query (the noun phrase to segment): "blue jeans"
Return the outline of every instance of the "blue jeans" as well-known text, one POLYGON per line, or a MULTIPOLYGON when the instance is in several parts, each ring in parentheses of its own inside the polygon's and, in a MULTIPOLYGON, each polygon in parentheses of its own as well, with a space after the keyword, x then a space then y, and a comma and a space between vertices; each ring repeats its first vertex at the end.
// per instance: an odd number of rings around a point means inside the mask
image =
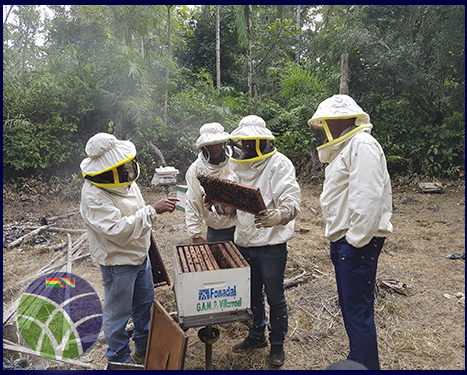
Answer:
POLYGON ((271 345, 278 345, 283 344, 288 328, 288 313, 286 300, 284 292, 284 273, 287 260, 287 243, 282 244, 248 248, 237 246, 237 247, 250 266, 251 274, 251 306, 253 314, 253 325, 249 330, 248 336, 252 339, 257 340, 263 340, 265 336, 266 319, 264 295, 265 290, 270 310, 270 314, 268 328, 270 332, 269 339, 271 345))
POLYGON ((151 313, 151 309, 154 298, 154 285, 150 263, 147 255, 144 262, 137 266, 126 265, 118 266, 101 266, 105 296, 103 312, 103 323, 105 339, 108 346, 106 353, 108 361, 125 362, 131 359, 129 343, 129 336, 125 328, 130 315, 134 325, 133 337, 136 352, 142 353, 146 351, 151 313))
POLYGON ((345 238, 330 243, 330 252, 335 271, 339 301, 348 338, 350 350, 347 359, 359 362, 371 370, 380 370, 379 362, 376 330, 374 320, 374 292, 378 258, 386 238, 375 237, 365 246, 361 248, 356 248, 349 244, 345 238))
POLYGON ((226 242, 233 241, 235 229, 235 226, 230 228, 220 229, 215 229, 208 226, 207 231, 207 239, 206 237, 207 242, 226 242))

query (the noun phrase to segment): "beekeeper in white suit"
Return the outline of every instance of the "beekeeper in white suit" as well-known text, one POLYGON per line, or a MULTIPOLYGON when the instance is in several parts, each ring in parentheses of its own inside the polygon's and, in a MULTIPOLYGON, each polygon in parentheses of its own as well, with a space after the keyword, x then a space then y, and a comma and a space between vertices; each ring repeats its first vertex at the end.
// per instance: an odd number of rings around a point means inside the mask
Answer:
POLYGON ((220 123, 206 123, 199 130, 200 135, 196 142, 196 146, 200 151, 197 158, 188 169, 185 177, 187 185, 185 213, 187 231, 193 242, 193 243, 212 242, 221 242, 233 241, 236 220, 235 211, 226 207, 216 205, 213 212, 212 205, 204 202, 204 192, 197 177, 199 175, 204 175, 224 179, 233 179, 229 150, 226 146, 229 136, 220 123), (206 240, 203 235, 203 228, 205 223, 207 226, 206 240))
POLYGON ((267 323, 263 287, 270 307, 269 322, 269 341, 271 345, 269 357, 269 362, 275 366, 281 366, 286 358, 283 345, 288 326, 288 315, 287 304, 284 292, 284 274, 287 258, 287 241, 291 239, 294 233, 294 220, 299 212, 301 190, 296 180, 295 169, 292 163, 287 157, 276 150, 273 143, 274 137, 260 116, 250 115, 243 118, 236 129, 231 134, 231 138, 235 144, 232 157, 235 180, 239 183, 259 188, 266 206, 265 210, 256 215, 237 210, 237 223, 234 242, 251 267, 251 304, 253 315, 253 325, 244 341, 234 346, 233 351, 242 351, 267 346, 265 331, 267 323))
POLYGON ((346 329, 349 339, 350 349, 347 359, 359 362, 371 370, 380 370, 379 364, 376 332, 374 320, 374 290, 378 258, 386 237, 394 230, 390 221, 392 211, 391 183, 383 150, 375 138, 370 134, 372 126, 369 115, 349 96, 340 94, 332 96, 321 103, 308 123, 324 135, 324 143, 317 148, 321 163, 329 163, 325 170, 325 179, 320 199, 323 215, 326 221, 325 235, 330 241, 331 258, 335 269, 339 301, 346 329))
POLYGON ((140 171, 136 158, 136 149, 132 142, 118 140, 114 135, 99 132, 88 140, 85 150, 88 157, 82 161, 80 167, 85 180, 81 194, 80 210, 86 226, 91 257, 101 268, 104 286, 104 299, 103 318, 104 334, 108 347, 106 354, 108 360, 116 362, 128 362, 132 359, 129 344, 129 336, 125 329, 130 315, 134 324, 133 338, 135 345, 134 359, 138 362, 144 360, 149 330, 151 307, 154 297, 154 285, 148 253, 152 225, 156 222, 158 214, 174 211, 178 198, 165 198, 151 205, 146 205, 136 181, 140 171))

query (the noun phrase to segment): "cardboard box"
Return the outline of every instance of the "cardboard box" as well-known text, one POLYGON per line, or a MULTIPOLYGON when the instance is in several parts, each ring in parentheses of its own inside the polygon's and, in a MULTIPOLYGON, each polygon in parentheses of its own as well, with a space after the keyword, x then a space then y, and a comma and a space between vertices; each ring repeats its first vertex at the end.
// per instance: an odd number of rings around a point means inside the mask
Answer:
MULTIPOLYGON (((176 245, 174 251, 174 288, 177 306, 179 324, 184 328, 242 320, 251 319, 250 300, 250 269, 249 265, 233 268, 225 268, 194 272, 183 272, 177 247, 194 246, 190 245, 176 245)), ((215 256, 218 264, 225 264, 221 258, 223 253, 219 252, 215 256)), ((206 245, 212 246, 214 244, 210 243, 206 245)))

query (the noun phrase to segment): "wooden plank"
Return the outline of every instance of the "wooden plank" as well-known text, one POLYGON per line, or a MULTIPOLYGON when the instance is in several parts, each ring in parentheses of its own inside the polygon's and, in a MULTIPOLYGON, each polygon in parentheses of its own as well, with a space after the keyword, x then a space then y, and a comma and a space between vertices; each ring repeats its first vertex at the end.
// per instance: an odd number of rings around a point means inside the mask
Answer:
POLYGON ((195 245, 194 248, 201 266, 201 267, 203 271, 207 271, 208 269, 205 262, 202 254, 198 245, 195 245))
POLYGON ((198 258, 198 256, 193 246, 189 246, 189 250, 191 254, 196 271, 197 272, 203 271, 202 270, 202 268, 200 262, 198 258))
POLYGON ((177 251, 180 262, 182 268, 182 272, 189 272, 188 264, 187 263, 184 255, 183 248, 179 247, 177 247, 177 251))
POLYGON ((238 255, 237 256, 243 266, 249 266, 248 262, 246 260, 238 249, 232 241, 229 241, 226 245, 228 244, 234 253, 238 255))
POLYGON ((189 272, 196 272, 196 269, 190 252, 188 246, 183 246, 185 257, 186 258, 189 270, 189 272))
POLYGON ((204 244, 204 247, 209 258, 215 270, 221 269, 220 268, 209 246, 210 245, 204 244))
POLYGON ((153 304, 151 318, 149 335, 145 360, 144 370, 183 370, 184 362, 186 353, 188 338, 186 334, 176 322, 172 318, 159 302, 156 299, 153 304))
POLYGON ((199 245, 199 249, 205 262, 208 269, 209 270, 213 270, 215 269, 208 255, 204 246, 205 245, 199 245))
POLYGON ((225 179, 221 179, 210 176, 199 175, 197 177, 205 192, 207 200, 250 213, 255 214, 262 210, 266 210, 266 207, 259 188, 246 185, 225 179))

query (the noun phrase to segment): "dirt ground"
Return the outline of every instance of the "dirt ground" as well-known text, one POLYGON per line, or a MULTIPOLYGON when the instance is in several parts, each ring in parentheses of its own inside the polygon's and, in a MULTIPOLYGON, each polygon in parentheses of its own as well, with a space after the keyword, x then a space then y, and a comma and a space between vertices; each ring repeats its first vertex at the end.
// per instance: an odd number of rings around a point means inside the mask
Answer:
MULTIPOLYGON (((377 278, 392 278, 405 286, 402 294, 381 285, 377 288, 375 310, 381 368, 389 370, 465 370, 465 308, 463 296, 465 292, 465 261, 461 259, 447 259, 447 255, 465 252, 465 185, 461 182, 443 182, 445 190, 443 194, 424 194, 417 191, 412 186, 393 183, 393 216, 394 234, 386 240, 379 262, 377 278)), ((324 236, 324 223, 320 211, 319 198, 321 183, 302 185, 301 215, 296 219, 295 236, 289 243, 289 253, 285 279, 290 280, 305 272, 309 279, 286 290, 289 312, 289 328, 285 344, 286 360, 281 370, 322 370, 334 361, 345 359, 348 352, 348 342, 338 304, 334 273, 329 256, 329 245, 324 236)), ((74 213, 56 222, 56 226, 81 230, 85 226, 78 212, 79 204, 80 182, 76 183, 53 185, 37 182, 18 188, 13 185, 4 185, 3 194, 4 245, 3 258, 3 311, 19 298, 28 285, 20 282, 51 261, 61 250, 44 249, 43 245, 30 242, 8 249, 5 245, 20 233, 18 226, 40 227, 39 219, 74 213)), ((236 322, 216 326, 220 331, 220 338, 213 346, 213 368, 219 370, 264 370, 270 368, 267 361, 268 347, 245 354, 232 353, 231 346, 243 339, 247 332, 246 324, 236 322)), ((184 213, 178 210, 171 214, 163 214, 153 230, 162 258, 173 282, 172 252, 175 245, 189 242, 184 225, 184 213)), ((87 257, 73 263, 72 273, 88 281, 103 301, 103 290, 100 268, 87 257)), ((184 368, 188 370, 205 369, 204 345, 197 336, 198 328, 190 328, 184 368)), ((105 366, 105 343, 99 339, 93 347, 78 359, 100 370, 105 366)), ((24 356, 32 368, 41 364, 47 369, 81 369, 76 366, 62 365, 37 357, 5 351, 4 356, 13 359, 24 356)), ((172 285, 156 288, 156 297, 169 313, 177 313, 172 285)), ((165 196, 164 191, 156 187, 141 187, 147 204, 165 196)), ((57 232, 54 237, 51 232, 49 245, 67 241, 66 232, 57 232)), ((8 339, 13 342, 16 318, 14 314, 7 324, 8 339)), ((71 233, 71 239, 75 242, 81 233, 71 233)))

